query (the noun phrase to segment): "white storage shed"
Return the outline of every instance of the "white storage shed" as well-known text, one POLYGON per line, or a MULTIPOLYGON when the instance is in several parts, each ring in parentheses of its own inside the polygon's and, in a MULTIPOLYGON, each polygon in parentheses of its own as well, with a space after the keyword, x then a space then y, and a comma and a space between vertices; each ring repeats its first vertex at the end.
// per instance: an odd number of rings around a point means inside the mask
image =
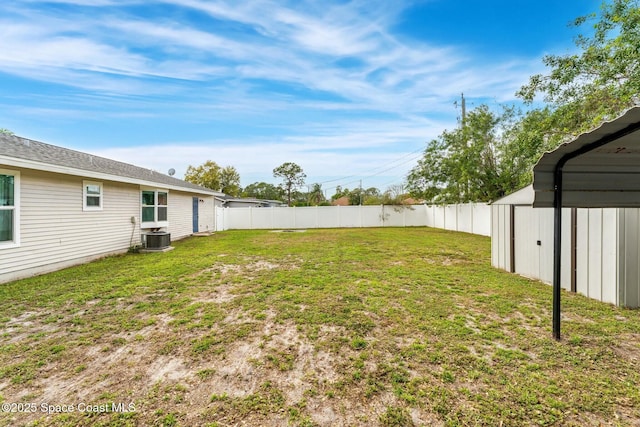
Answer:
MULTIPOLYGON (((597 300, 625 307, 640 307, 640 210, 636 208, 562 208, 562 217, 561 286, 566 290, 576 292, 597 300)), ((531 185, 493 203, 491 208, 492 220, 491 234, 492 252, 492 266, 551 284, 553 280, 554 243, 554 208, 533 208, 534 191, 531 185)))
POLYGON ((563 286, 597 299, 627 307, 640 307, 640 154, 640 107, 633 107, 615 119, 560 146, 551 152, 545 153, 535 166, 533 186, 496 203, 492 234, 495 249, 492 258, 493 265, 548 281, 549 259, 548 251, 552 254, 553 310, 553 335, 560 340, 560 291, 563 286), (545 245, 540 237, 536 237, 537 252, 531 248, 531 233, 535 236, 552 236, 552 246, 545 245), (525 208, 530 205, 541 209, 536 213, 525 208), (543 262, 536 268, 535 258, 543 262))

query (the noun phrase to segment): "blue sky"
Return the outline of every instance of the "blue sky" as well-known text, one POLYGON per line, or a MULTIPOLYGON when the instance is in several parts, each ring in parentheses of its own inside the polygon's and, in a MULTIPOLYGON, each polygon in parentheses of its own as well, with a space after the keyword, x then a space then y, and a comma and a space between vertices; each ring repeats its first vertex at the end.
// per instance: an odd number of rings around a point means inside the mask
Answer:
POLYGON ((563 54, 573 51, 576 29, 567 26, 572 19, 599 9, 600 1, 580 0, 497 1, 407 0, 306 1, 174 0, 14 0, 0 3, 0 126, 28 138, 108 157, 164 172, 173 167, 182 178, 187 167, 212 159, 222 166, 232 165, 240 172, 243 187, 256 181, 277 182, 271 171, 284 162, 296 162, 306 171, 308 185, 319 181, 330 196, 335 185, 385 188, 403 182, 407 172, 416 162, 426 142, 455 125, 459 112, 454 103, 464 91, 468 108, 482 104, 517 103, 514 94, 530 75, 544 71, 541 59, 547 53, 563 54))

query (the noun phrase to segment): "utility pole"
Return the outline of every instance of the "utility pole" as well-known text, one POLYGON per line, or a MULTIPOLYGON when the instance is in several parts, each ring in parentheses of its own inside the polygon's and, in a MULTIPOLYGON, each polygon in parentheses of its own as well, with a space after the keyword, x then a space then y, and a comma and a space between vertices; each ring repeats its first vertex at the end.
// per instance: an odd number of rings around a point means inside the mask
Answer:
MULTIPOLYGON (((464 93, 461 93, 461 99, 460 103, 461 109, 461 116, 456 119, 460 119, 460 127, 464 129, 466 122, 466 101, 464 97, 464 93)), ((456 109, 458 108, 458 101, 457 100, 453 102, 456 109)))
POLYGON ((461 123, 463 128, 465 127, 466 115, 466 103, 463 92, 462 94, 461 92, 461 123))
POLYGON ((363 197, 362 192, 362 180, 360 180, 359 186, 360 190, 359 195, 359 205, 362 206, 362 201, 363 197))

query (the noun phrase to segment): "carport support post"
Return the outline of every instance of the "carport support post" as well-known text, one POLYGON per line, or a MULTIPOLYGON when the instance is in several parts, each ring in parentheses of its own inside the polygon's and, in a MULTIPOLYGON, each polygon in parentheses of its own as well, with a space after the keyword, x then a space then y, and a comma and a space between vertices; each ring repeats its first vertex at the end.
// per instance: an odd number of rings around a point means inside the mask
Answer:
POLYGON ((569 160, 578 157, 632 133, 640 130, 640 122, 635 122, 622 129, 607 135, 572 152, 567 153, 559 159, 554 168, 554 258, 553 285, 553 335, 556 340, 560 340, 561 301, 561 236, 563 177, 563 168, 569 160))
POLYGON ((561 338, 561 272, 561 242, 562 220, 562 171, 564 163, 561 163, 556 166, 554 173, 554 246, 553 295, 553 318, 552 322, 553 332, 553 336, 558 342, 561 338))

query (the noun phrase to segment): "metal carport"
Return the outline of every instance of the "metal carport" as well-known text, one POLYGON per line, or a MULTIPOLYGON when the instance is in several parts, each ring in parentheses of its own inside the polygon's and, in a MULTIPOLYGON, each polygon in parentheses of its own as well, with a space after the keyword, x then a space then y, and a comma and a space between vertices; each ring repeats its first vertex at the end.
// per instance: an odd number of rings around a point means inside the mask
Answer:
POLYGON ((640 207, 640 107, 634 107, 615 119, 560 146, 552 152, 545 153, 534 168, 534 207, 554 207, 554 261, 553 284, 553 337, 560 340, 561 292, 560 276, 561 268, 561 259, 560 255, 562 228, 561 207, 640 207))

